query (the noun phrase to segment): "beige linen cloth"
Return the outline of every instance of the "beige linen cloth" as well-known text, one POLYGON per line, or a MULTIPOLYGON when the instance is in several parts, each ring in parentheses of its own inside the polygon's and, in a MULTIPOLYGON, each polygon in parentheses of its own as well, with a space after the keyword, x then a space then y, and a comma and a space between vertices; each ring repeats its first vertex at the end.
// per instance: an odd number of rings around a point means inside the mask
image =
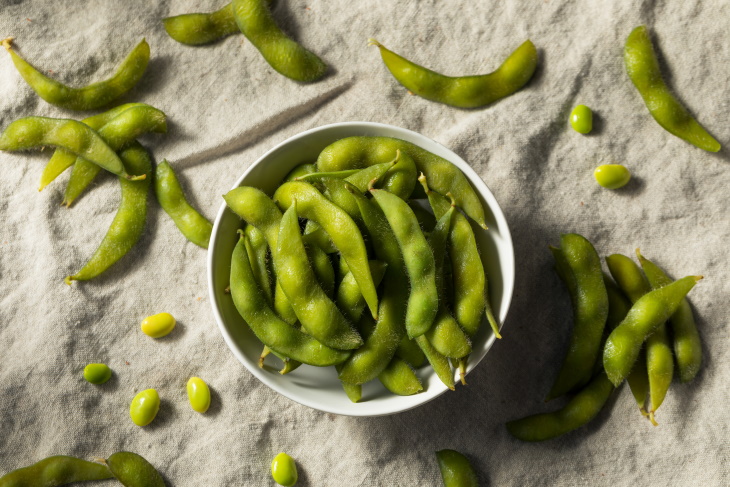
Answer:
MULTIPOLYGON (((207 294, 205 251, 186 241, 152 199, 146 233, 131 253, 98 280, 67 287, 61 279, 79 269, 97 247, 117 209, 119 184, 107 174, 69 210, 59 206, 68 173, 38 194, 39 175, 51 152, 0 153, 0 473, 58 454, 103 458, 122 448, 145 455, 174 486, 270 486, 269 462, 278 451, 287 451, 299 462, 300 486, 437 486, 441 483, 433 451, 449 447, 469 455, 485 486, 539 486, 722 486, 730 484, 728 335, 730 164, 727 148, 710 155, 667 133, 654 122, 625 73, 622 58, 623 41, 636 25, 649 25, 670 87, 717 139, 730 145, 730 47, 728 2, 580 1, 417 1, 277 0, 274 12, 279 24, 331 66, 330 76, 315 84, 299 85, 275 73, 241 34, 206 47, 188 47, 170 40, 162 27, 163 16, 219 9, 226 0, 88 0, 46 1, 0 0, 0 37, 14 36, 20 54, 61 81, 77 86, 105 78, 143 36, 151 44, 152 60, 141 82, 121 100, 150 103, 169 116, 169 134, 141 138, 157 159, 172 161, 193 204, 212 220, 232 184, 252 162, 274 145, 306 129, 340 121, 376 121, 408 128, 439 141, 466 159, 491 188, 506 214, 515 244, 518 280, 503 336, 469 378, 469 384, 412 411, 387 417, 358 419, 325 414, 297 404, 262 385, 233 357, 216 328, 207 294), (603 255, 641 250, 675 276, 700 273, 706 277, 690 294, 704 345, 704 367, 692 384, 673 384, 654 428, 640 416, 627 387, 621 387, 593 423, 572 434, 541 444, 524 444, 507 435, 505 421, 560 406, 542 403, 565 351, 572 320, 568 296, 554 271, 548 245, 557 243, 562 232, 578 232, 589 238, 603 255), (388 74, 375 48, 365 47, 369 36, 413 60, 449 75, 488 73, 528 37, 537 46, 541 63, 532 81, 519 93, 479 110, 459 110, 412 96, 388 74), (136 390, 156 386, 163 400, 158 419, 141 430, 128 419, 128 405, 136 390), (635 178, 620 192, 601 189, 591 175, 596 165, 617 162, 629 166, 635 178), (193 374, 205 378, 214 391, 212 409, 203 416, 190 411, 183 386, 193 374), (139 323, 147 314, 171 311, 181 322, 173 334, 157 342, 140 333, 139 323), (585 137, 569 128, 568 113, 581 102, 596 113, 595 132, 585 137), (107 362, 116 374, 108 384, 93 388, 80 378, 85 363, 107 362)), ((86 115, 55 108, 34 95, 4 52, 0 54, 0 127, 28 115, 81 118, 86 115)))

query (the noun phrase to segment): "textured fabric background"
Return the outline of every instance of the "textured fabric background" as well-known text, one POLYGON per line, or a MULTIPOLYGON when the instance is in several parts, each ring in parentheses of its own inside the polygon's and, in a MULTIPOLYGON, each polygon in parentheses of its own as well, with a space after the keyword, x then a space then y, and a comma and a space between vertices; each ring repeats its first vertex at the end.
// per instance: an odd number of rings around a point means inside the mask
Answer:
MULTIPOLYGON (((117 209, 119 185, 107 175, 71 209, 59 207, 68 173, 39 194, 37 182, 50 152, 0 153, 0 473, 54 454, 104 457, 121 448, 138 452, 157 465, 173 486, 271 485, 268 463, 278 451, 288 451, 300 464, 301 486, 440 486, 434 450, 451 447, 469 455, 485 485, 721 486, 730 483, 728 331, 730 160, 727 149, 709 155, 662 130, 651 118, 623 69, 622 50, 625 37, 638 24, 650 25, 667 80, 679 98, 722 143, 730 144, 730 72, 729 3, 720 0, 699 2, 439 1, 278 0, 274 16, 289 33, 332 65, 331 75, 317 84, 299 85, 275 73, 242 35, 205 47, 185 47, 168 38, 159 19, 170 15, 218 9, 224 0, 44 1, 0 0, 0 37, 15 36, 18 52, 62 81, 78 85, 105 78, 143 36, 151 44, 152 60, 142 82, 121 100, 151 103, 169 115, 169 134, 142 138, 158 160, 172 160, 191 200, 210 219, 218 212, 221 197, 249 164, 274 145, 303 130, 333 122, 359 120, 385 122, 417 131, 446 145, 467 160, 489 185, 505 211, 516 244, 517 284, 504 335, 470 377, 470 384, 415 410, 389 417, 360 419, 323 414, 282 398, 258 382, 229 352, 212 317, 205 278, 205 252, 185 240, 153 200, 147 230, 132 252, 98 280, 68 287, 61 280, 81 266, 98 245, 117 209), (556 244, 561 232, 579 232, 593 241, 601 254, 630 253, 638 247, 674 275, 705 274, 691 296, 705 348, 703 370, 691 385, 674 383, 653 427, 639 415, 627 387, 622 387, 597 419, 576 433, 543 444, 524 444, 507 435, 505 421, 558 406, 543 402, 565 350, 572 317, 568 296, 555 274, 548 244, 556 244), (416 61, 450 75, 490 72, 527 37, 539 47, 540 65, 534 78, 523 91, 481 110, 458 110, 409 95, 386 71, 375 48, 365 47, 369 36, 416 61), (164 400, 158 419, 148 428, 138 429, 127 417, 128 403, 138 389, 155 386, 164 400), (187 405, 183 383, 193 374, 206 378, 215 393, 210 413, 197 416, 187 405), (595 165, 612 162, 627 164, 635 176, 626 189, 602 190, 591 177, 595 165), (178 329, 166 339, 154 341, 138 332, 142 317, 165 310, 179 318, 178 329), (584 137, 569 129, 568 113, 578 102, 593 107, 597 118, 593 134, 584 137), (105 361, 116 371, 114 379, 102 387, 91 387, 80 379, 84 364, 105 361)), ((0 53, 0 127, 29 115, 82 118, 41 101, 22 80, 5 53, 0 53)))

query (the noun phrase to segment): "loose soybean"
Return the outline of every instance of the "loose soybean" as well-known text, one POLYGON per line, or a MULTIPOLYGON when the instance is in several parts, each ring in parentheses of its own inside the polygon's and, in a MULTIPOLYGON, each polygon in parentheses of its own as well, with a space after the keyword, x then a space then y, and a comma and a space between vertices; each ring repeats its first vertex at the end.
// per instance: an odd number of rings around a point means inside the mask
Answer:
POLYGON ((110 379, 112 375, 112 371, 106 364, 100 363, 92 363, 87 365, 84 369, 83 375, 85 380, 92 384, 96 384, 98 385, 106 383, 110 379))
POLYGON ((135 424, 142 427, 148 425, 155 419, 160 407, 160 399, 156 389, 146 389, 135 396, 130 405, 130 417, 135 424))

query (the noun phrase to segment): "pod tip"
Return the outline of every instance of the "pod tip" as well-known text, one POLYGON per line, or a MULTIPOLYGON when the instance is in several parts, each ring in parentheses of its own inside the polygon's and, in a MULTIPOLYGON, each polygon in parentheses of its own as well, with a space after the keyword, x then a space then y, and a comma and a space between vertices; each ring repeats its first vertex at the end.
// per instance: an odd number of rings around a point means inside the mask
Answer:
POLYGON ((383 47, 376 39, 372 38, 368 38, 367 45, 368 47, 371 46, 383 47))
POLYGON ((65 284, 69 285, 69 287, 74 279, 73 276, 67 276, 64 280, 65 284))

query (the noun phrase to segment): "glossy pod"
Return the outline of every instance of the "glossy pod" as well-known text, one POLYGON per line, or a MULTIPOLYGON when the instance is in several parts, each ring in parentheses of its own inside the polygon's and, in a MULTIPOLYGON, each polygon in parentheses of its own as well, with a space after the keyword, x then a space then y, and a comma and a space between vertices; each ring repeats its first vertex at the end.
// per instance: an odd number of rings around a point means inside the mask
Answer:
POLYGON ((110 368, 105 364, 101 363, 92 363, 87 365, 84 369, 83 375, 85 380, 92 384, 103 384, 107 382, 112 376, 112 372, 110 368))
POLYGON ((468 459, 462 454, 454 450, 445 449, 445 450, 436 451, 436 455, 444 487, 479 487, 477 475, 468 459))
MULTIPOLYGON (((85 281, 98 276, 122 258, 136 243, 143 233, 147 214, 147 195, 150 183, 150 178, 140 181, 130 181, 124 178, 119 177, 122 195, 118 210, 104 238, 96 251, 82 269, 75 274, 64 279, 68 285, 74 280, 85 281)), ((131 169, 146 176, 151 174, 151 161, 148 153, 142 146, 135 142, 132 146, 119 154, 131 169)))
POLYGON ((627 39, 624 49, 624 60, 627 74, 643 99, 653 118, 666 130, 672 134, 702 149, 712 152, 718 152, 721 147, 720 143, 707 132, 689 113, 685 108, 673 95, 663 80, 656 55, 645 25, 634 28, 627 39))
POLYGON ((320 79, 327 72, 327 65, 318 57, 284 34, 276 24, 270 11, 269 4, 266 0, 233 0, 232 7, 235 21, 241 31, 260 52, 269 65, 281 74, 296 81, 305 82, 311 82, 320 79))
POLYGON ((130 416, 133 422, 139 426, 146 426, 154 420, 160 408, 160 399, 156 389, 146 389, 135 396, 130 405, 130 416))
POLYGON ((166 31, 171 38, 180 43, 188 45, 201 45, 211 43, 233 34, 240 32, 233 15, 232 5, 228 3, 219 10, 208 13, 193 13, 174 16, 163 19, 163 24, 166 31))
POLYGON ((37 70, 12 50, 11 39, 5 39, 2 44, 10 54, 17 70, 34 91, 47 102, 60 107, 75 110, 91 110, 105 106, 129 91, 141 78, 147 66, 150 56, 150 47, 144 39, 134 48, 122 62, 115 73, 111 78, 80 88, 72 88, 58 82, 46 76, 37 70))
POLYGON ((138 454, 130 452, 117 452, 110 456, 106 461, 109 468, 117 479, 126 487, 165 487, 165 483, 162 477, 152 465, 148 461, 138 454))
POLYGON ((190 405, 194 411, 201 413, 205 413, 209 408, 211 401, 211 395, 209 387, 203 380, 198 377, 192 377, 187 381, 186 389, 190 405))
POLYGON ((165 159, 156 169, 155 186, 155 192, 158 201, 167 214, 171 217, 182 234, 191 242, 203 248, 207 249, 212 230, 212 224, 189 204, 174 171, 165 159))
POLYGON ((78 482, 110 479, 114 476, 106 465, 87 461, 69 456, 51 456, 32 465, 14 470, 0 477, 0 487, 55 487, 64 485, 74 482, 78 482))
POLYGON ((372 38, 369 44, 378 46, 383 61, 396 80, 413 93, 427 99, 460 108, 479 108, 510 95, 524 86, 534 74, 537 64, 537 51, 532 42, 528 40, 521 45, 493 72, 485 75, 454 77, 446 76, 420 66, 389 50, 372 38))

